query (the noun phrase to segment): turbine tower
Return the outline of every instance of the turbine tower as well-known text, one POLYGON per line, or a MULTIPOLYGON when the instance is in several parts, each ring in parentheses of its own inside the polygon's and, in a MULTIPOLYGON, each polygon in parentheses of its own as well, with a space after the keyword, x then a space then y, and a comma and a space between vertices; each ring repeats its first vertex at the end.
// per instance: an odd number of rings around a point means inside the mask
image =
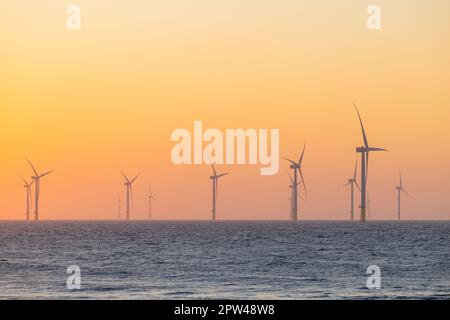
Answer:
POLYGON ((290 168, 293 169, 293 180, 292 184, 293 188, 292 193, 292 210, 291 214, 293 222, 298 220, 297 210, 298 212, 298 193, 297 188, 299 184, 298 182, 297 171, 299 172, 301 178, 301 182, 303 185, 305 193, 305 198, 307 194, 306 187, 306 185, 304 181, 303 175, 301 167, 302 167, 302 163, 306 146, 306 144, 305 144, 299 160, 300 161, 296 162, 290 159, 286 158, 283 159, 286 160, 290 162, 291 163, 290 168))
POLYGON ((219 176, 217 173, 214 166, 211 161, 211 166, 213 171, 213 175, 209 177, 212 181, 212 220, 215 221, 216 219, 216 205, 218 193, 218 179, 226 175, 228 175, 228 173, 219 174, 219 176))
POLYGON ((35 185, 35 201, 34 216, 34 220, 37 221, 39 220, 39 209, 40 189, 40 179, 45 176, 50 174, 54 171, 49 171, 39 175, 35 168, 29 159, 25 158, 30 165, 35 175, 31 177, 35 185))
POLYGON ((351 209, 350 214, 351 212, 350 220, 353 221, 354 221, 354 188, 355 184, 359 191, 361 191, 361 189, 356 179, 357 173, 357 158, 353 177, 349 179, 347 184, 345 184, 345 186, 350 185, 351 193, 351 209))
MULTIPOLYGON (((291 220, 293 220, 294 219, 293 214, 292 206, 293 204, 292 200, 294 197, 294 190, 293 185, 294 187, 294 181, 292 177, 288 172, 287 174, 289 175, 291 184, 290 182, 289 188, 291 193, 289 198, 290 202, 290 210, 291 220)), ((296 195, 302 199, 304 199, 303 198, 300 193, 296 193, 298 194, 296 195)), ((297 187, 303 182, 301 181, 297 183, 297 187)))
POLYGON ((157 198, 153 197, 152 192, 150 185, 148 185, 149 192, 148 197, 148 210, 149 208, 148 217, 150 219, 152 219, 152 200, 157 200, 155 199, 157 198))
POLYGON ((356 148, 356 152, 361 154, 361 203, 360 207, 361 211, 361 222, 366 222, 366 195, 368 174, 369 162, 369 156, 370 152, 387 151, 387 150, 380 148, 370 147, 368 141, 360 114, 355 104, 354 104, 360 123, 364 142, 364 146, 358 147, 356 148))
POLYGON ((29 221, 30 215, 30 206, 32 201, 31 186, 33 185, 34 181, 33 179, 31 183, 28 183, 23 177, 19 175, 19 176, 24 183, 24 187, 26 190, 26 221, 29 221))
POLYGON ((402 177, 401 171, 399 171, 400 181, 399 186, 396 187, 397 193, 397 199, 398 209, 397 213, 398 217, 398 221, 402 220, 401 219, 401 193, 403 192, 407 195, 409 196, 409 193, 403 188, 402 177))
POLYGON ((141 174, 136 175, 133 179, 129 180, 127 176, 121 171, 120 171, 124 178, 125 178, 125 182, 124 184, 126 187, 126 220, 129 221, 130 219, 130 195, 132 200, 133 197, 132 186, 132 185, 136 180, 139 176, 141 174))

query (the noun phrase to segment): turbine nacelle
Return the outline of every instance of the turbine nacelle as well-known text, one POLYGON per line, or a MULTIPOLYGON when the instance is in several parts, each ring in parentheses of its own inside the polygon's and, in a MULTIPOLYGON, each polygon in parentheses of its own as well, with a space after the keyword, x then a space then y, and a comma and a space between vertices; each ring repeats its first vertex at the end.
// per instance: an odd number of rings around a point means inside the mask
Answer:
POLYGON ((356 148, 356 152, 360 153, 375 152, 380 151, 387 152, 387 150, 382 148, 367 147, 363 146, 362 147, 358 147, 356 148))

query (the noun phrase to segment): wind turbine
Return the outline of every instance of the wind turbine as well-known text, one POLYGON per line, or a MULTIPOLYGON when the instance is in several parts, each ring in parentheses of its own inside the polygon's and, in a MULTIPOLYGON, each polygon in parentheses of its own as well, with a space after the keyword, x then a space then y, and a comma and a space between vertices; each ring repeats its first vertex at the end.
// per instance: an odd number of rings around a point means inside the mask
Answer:
POLYGON ((360 114, 355 104, 354 104, 360 123, 364 142, 364 146, 359 147, 355 148, 357 153, 361 153, 361 206, 360 204, 361 212, 361 222, 366 222, 366 195, 368 174, 369 162, 369 156, 370 152, 384 151, 388 151, 386 149, 370 147, 368 141, 360 114))
MULTIPOLYGON (((289 199, 290 201, 290 208, 291 220, 295 219, 294 218, 292 214, 293 214, 293 210, 292 209, 293 203, 292 199, 294 198, 294 190, 293 185, 294 187, 294 181, 291 175, 287 172, 288 176, 289 175, 291 183, 290 183, 289 187, 291 194, 289 199)), ((304 199, 303 198, 300 193, 296 193, 298 194, 296 195, 302 199, 304 199)), ((301 181, 297 183, 297 186, 301 184, 303 182, 301 181)))
POLYGON ((226 173, 220 174, 218 175, 212 162, 210 160, 213 173, 213 175, 209 177, 212 181, 212 220, 215 221, 216 219, 216 205, 218 193, 218 179, 224 176, 229 174, 230 173, 226 173))
POLYGON ((149 214, 149 219, 152 219, 152 200, 157 200, 155 199, 157 198, 153 197, 150 185, 148 185, 149 192, 148 197, 149 214))
POLYGON ((136 180, 139 177, 140 173, 133 178, 134 179, 129 180, 127 176, 121 171, 120 171, 124 178, 125 178, 125 182, 124 184, 126 187, 126 220, 130 220, 130 195, 132 200, 133 198, 132 185, 136 180))
POLYGON ((39 220, 39 209, 40 189, 40 179, 45 176, 50 174, 54 171, 49 171, 39 175, 35 168, 29 159, 25 158, 30 165, 35 175, 31 177, 35 185, 35 201, 34 220, 37 221, 39 220))
POLYGON ((301 178, 301 182, 303 185, 305 193, 305 198, 307 194, 307 193, 302 171, 301 168, 305 150, 306 146, 306 144, 305 144, 299 160, 300 161, 296 162, 290 159, 286 158, 283 158, 291 163, 290 168, 293 169, 294 176, 292 186, 293 186, 292 197, 292 210, 291 217, 292 215, 292 220, 297 221, 298 219, 297 213, 298 209, 298 204, 297 200, 298 193, 297 189, 299 182, 298 184, 297 170, 299 173, 301 178))
POLYGON ((354 186, 356 185, 357 189, 361 191, 361 189, 357 182, 356 178, 357 174, 357 158, 353 177, 349 179, 347 184, 345 184, 345 186, 350 185, 351 187, 351 218, 350 216, 351 221, 354 221, 354 186))
POLYGON ((34 181, 33 179, 31 183, 30 183, 26 181, 23 177, 19 175, 19 176, 24 183, 24 188, 26 188, 26 221, 29 221, 30 215, 30 206, 32 201, 31 186, 33 185, 34 181))
POLYGON ((409 196, 409 193, 403 188, 402 177, 401 171, 399 171, 400 181, 399 186, 396 187, 397 192, 398 206, 398 219, 400 222, 401 218, 401 193, 403 192, 407 195, 409 196))
POLYGON ((120 221, 121 217, 121 199, 119 194, 118 199, 118 218, 120 221))

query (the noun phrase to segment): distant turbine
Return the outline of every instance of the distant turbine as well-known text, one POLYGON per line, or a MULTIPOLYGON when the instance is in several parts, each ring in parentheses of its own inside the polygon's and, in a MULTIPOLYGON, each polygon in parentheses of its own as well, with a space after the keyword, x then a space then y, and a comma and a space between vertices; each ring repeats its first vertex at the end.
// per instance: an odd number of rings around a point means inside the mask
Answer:
POLYGON ((400 179, 399 187, 398 185, 396 188, 397 192, 397 196, 398 212, 397 211, 398 217, 399 222, 401 219, 401 193, 403 192, 407 195, 409 196, 409 193, 403 188, 402 177, 401 171, 399 171, 400 179))
MULTIPOLYGON (((294 218, 292 214, 293 214, 293 204, 292 200, 294 197, 294 190, 293 185, 294 187, 294 181, 291 175, 288 172, 288 174, 290 178, 291 184, 290 182, 289 188, 291 193, 289 198, 290 202, 290 208, 291 220, 295 219, 294 218)), ((303 198, 300 193, 296 193, 298 194, 296 195, 302 199, 304 199, 303 198)), ((297 183, 297 188, 302 182, 304 181, 301 181, 297 183)))
POLYGON ((306 146, 306 144, 305 144, 299 160, 300 161, 296 162, 287 158, 283 158, 286 160, 290 162, 291 163, 290 168, 293 169, 294 176, 292 184, 293 186, 293 190, 291 194, 292 196, 292 212, 291 214, 293 222, 298 220, 297 210, 298 212, 298 193, 297 189, 298 185, 297 170, 299 173, 301 178, 301 182, 303 185, 305 193, 305 199, 307 195, 306 186, 304 181, 303 174, 301 168, 305 150, 306 146))
POLYGON ((34 220, 37 221, 39 220, 39 211, 40 183, 40 179, 45 176, 48 175, 54 171, 50 171, 46 172, 40 175, 38 173, 33 165, 30 160, 26 158, 27 161, 30 165, 35 175, 31 177, 35 185, 35 205, 34 216, 34 220))
POLYGON ((31 183, 28 183, 23 177, 19 175, 19 176, 24 183, 24 188, 26 188, 26 221, 29 221, 30 215, 30 206, 32 201, 31 186, 33 185, 34 181, 33 179, 31 183))
POLYGON ((212 181, 212 220, 215 221, 216 219, 216 205, 218 193, 218 179, 224 176, 229 174, 227 173, 220 174, 218 175, 217 173, 214 166, 211 161, 211 166, 213 171, 213 175, 209 177, 212 181))
POLYGON ((130 195, 132 200, 133 198, 132 185, 139 176, 141 174, 136 175, 132 180, 129 180, 127 176, 121 171, 120 171, 123 176, 125 179, 126 180, 124 184, 126 187, 126 219, 127 221, 130 220, 130 195))
POLYGON ((157 200, 155 199, 157 198, 153 197, 150 185, 148 185, 149 192, 148 197, 148 205, 149 213, 148 211, 149 217, 148 215, 149 219, 152 219, 152 200, 157 200))
POLYGON ((121 199, 119 194, 118 199, 118 218, 120 221, 121 217, 121 199))
POLYGON ((356 185, 358 189, 359 190, 361 191, 356 179, 357 173, 357 160, 356 158, 356 163, 353 178, 348 179, 348 183, 344 185, 346 186, 349 185, 351 186, 351 215, 350 217, 351 221, 354 221, 354 185, 356 185))
POLYGON ((355 104, 354 104, 360 123, 364 142, 364 146, 356 148, 356 152, 362 154, 361 161, 361 206, 360 204, 361 212, 361 222, 366 222, 366 196, 368 173, 369 157, 369 153, 373 151, 373 152, 382 151, 388 151, 381 148, 374 148, 369 146, 367 138, 361 117, 359 112, 355 104))

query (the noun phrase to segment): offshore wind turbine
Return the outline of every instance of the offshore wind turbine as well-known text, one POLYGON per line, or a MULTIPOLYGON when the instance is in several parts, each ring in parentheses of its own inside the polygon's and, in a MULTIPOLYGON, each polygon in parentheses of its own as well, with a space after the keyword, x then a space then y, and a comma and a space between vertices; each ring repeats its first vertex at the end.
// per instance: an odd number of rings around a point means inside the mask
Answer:
POLYGON ((400 180, 399 182, 399 186, 396 187, 397 193, 397 202, 398 208, 397 214, 399 222, 401 219, 401 194, 402 192, 409 196, 409 193, 403 188, 402 177, 401 171, 399 171, 400 180))
POLYGON ((126 220, 130 220, 130 195, 132 200, 133 197, 132 186, 132 185, 136 180, 139 177, 140 173, 130 180, 122 171, 120 171, 124 178, 125 178, 125 182, 124 184, 126 187, 126 220))
POLYGON ((224 176, 229 174, 230 173, 217 174, 217 173, 214 166, 212 162, 211 161, 211 166, 213 171, 213 175, 209 177, 212 181, 212 220, 215 221, 216 219, 216 207, 218 192, 218 179, 224 176))
POLYGON ((119 194, 118 199, 118 218, 120 221, 121 217, 121 199, 119 194))
POLYGON ((32 199, 31 188, 34 182, 34 180, 30 181, 32 182, 30 183, 23 178, 23 177, 19 175, 19 176, 24 183, 24 187, 26 190, 26 221, 29 221, 30 215, 30 210, 32 199))
POLYGON ((362 120, 358 109, 355 103, 354 104, 359 120, 361 126, 362 134, 364 142, 364 145, 356 148, 356 153, 361 153, 361 203, 360 207, 361 211, 361 217, 360 215, 361 222, 366 222, 366 195, 368 174, 369 162, 369 156, 370 152, 387 151, 386 149, 380 148, 370 147, 368 141, 362 120))
POLYGON ((345 184, 345 186, 350 185, 351 193, 351 209, 350 214, 351 212, 350 220, 353 221, 354 221, 354 188, 355 184, 359 191, 361 191, 361 189, 356 179, 357 173, 357 158, 353 177, 349 179, 347 184, 345 184))
POLYGON ((45 176, 50 174, 54 171, 53 170, 46 172, 42 174, 39 174, 29 159, 25 158, 30 165, 35 175, 31 177, 35 185, 35 199, 34 216, 34 220, 37 221, 39 220, 39 210, 40 190, 40 179, 45 176))
POLYGON ((297 188, 299 184, 298 181, 297 172, 297 170, 300 175, 301 179, 301 182, 303 185, 305 193, 305 198, 307 194, 306 187, 306 185, 304 181, 302 170, 302 163, 306 146, 306 144, 305 144, 299 160, 300 161, 296 162, 290 159, 286 158, 283 159, 286 160, 290 162, 291 163, 290 168, 293 169, 293 176, 294 176, 292 185, 293 187, 292 194, 292 210, 291 214, 293 222, 298 220, 297 210, 298 212, 298 197, 297 199, 298 193, 297 188))
POLYGON ((148 197, 148 210, 149 210, 148 214, 148 218, 151 219, 152 219, 152 200, 156 200, 156 198, 152 195, 152 191, 150 185, 148 185, 149 192, 148 197))

